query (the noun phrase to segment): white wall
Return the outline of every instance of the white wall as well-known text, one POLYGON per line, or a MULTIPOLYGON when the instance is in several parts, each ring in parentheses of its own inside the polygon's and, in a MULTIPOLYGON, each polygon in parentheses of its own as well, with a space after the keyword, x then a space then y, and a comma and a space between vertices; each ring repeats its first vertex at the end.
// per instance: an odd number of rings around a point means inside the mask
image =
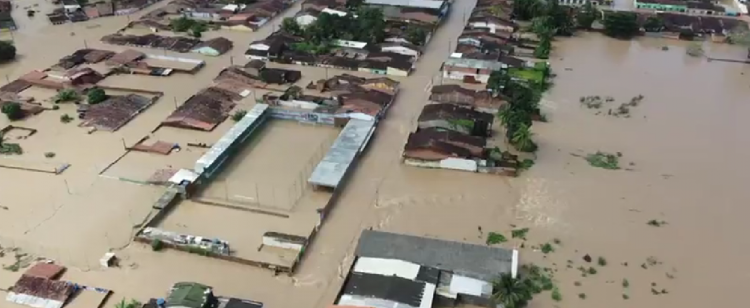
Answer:
POLYGON ((386 51, 400 54, 409 56, 416 57, 419 55, 418 51, 414 50, 401 46, 393 46, 389 47, 386 47, 382 48, 382 51, 386 51))
POLYGON ((372 258, 366 257, 359 257, 353 267, 354 272, 374 274, 386 276, 395 276, 411 280, 415 280, 420 270, 420 265, 413 263, 395 259, 372 258))
POLYGON ((297 251, 301 251, 303 249, 303 245, 301 244, 293 243, 282 241, 279 240, 273 237, 263 236, 263 245, 280 248, 284 249, 288 249, 297 251))
POLYGON ((468 171, 477 172, 477 163, 473 160, 464 159, 456 158, 448 158, 440 161, 440 167, 444 169, 448 169, 468 171))
POLYGON ((482 75, 462 72, 460 71, 453 71, 449 72, 444 70, 443 73, 443 77, 446 78, 459 80, 463 80, 465 75, 466 76, 474 76, 474 78, 482 83, 487 83, 488 79, 489 79, 489 75, 482 75))

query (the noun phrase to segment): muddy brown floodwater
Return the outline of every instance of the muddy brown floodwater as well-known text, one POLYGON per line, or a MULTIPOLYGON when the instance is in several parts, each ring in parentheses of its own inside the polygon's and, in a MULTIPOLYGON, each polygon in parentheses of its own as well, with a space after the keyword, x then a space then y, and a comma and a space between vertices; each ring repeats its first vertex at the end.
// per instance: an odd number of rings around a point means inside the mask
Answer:
MULTIPOLYGON (((399 164, 403 144, 428 96, 426 91, 464 25, 461 12, 470 11, 475 2, 460 0, 454 3, 453 13, 436 34, 413 76, 403 78, 399 95, 294 278, 273 276, 267 271, 171 251, 155 253, 136 243, 118 251, 126 266, 112 270, 70 269, 64 279, 115 290, 114 299, 160 297, 177 281, 198 281, 214 286, 219 294, 259 300, 269 307, 325 307, 332 302, 353 259, 351 254, 361 229, 370 228, 479 243, 485 241, 478 229, 509 234, 513 226, 531 228, 523 249, 515 239, 505 245, 520 247, 522 261, 556 269, 555 277, 564 299, 555 304, 545 292, 530 307, 706 307, 719 301, 727 307, 742 307, 742 292, 750 283, 750 277, 739 268, 750 251, 747 239, 750 193, 744 186, 749 182, 750 122, 744 119, 750 111, 750 66, 709 61, 685 56, 685 43, 652 39, 619 42, 593 33, 556 41, 551 63, 557 76, 554 87, 545 97, 543 108, 551 122, 533 125, 540 149, 535 167, 516 178, 413 168, 399 164), (629 170, 613 171, 593 168, 579 156, 598 151, 622 152, 621 165, 629 170), (640 105, 631 109, 629 118, 607 116, 606 111, 640 94, 645 97, 640 105), (577 100, 586 95, 612 96, 615 100, 599 110, 583 108, 577 100), (555 252, 545 255, 530 247, 558 239, 555 252), (598 266, 582 261, 584 254, 608 259, 608 266, 598 266), (599 273, 582 277, 578 266, 596 266, 599 273), (667 222, 660 227, 646 225, 651 219, 667 222), (622 279, 630 281, 628 289, 622 288, 622 279)), ((26 124, 42 128, 30 153, 39 157, 49 143, 55 146, 60 161, 72 162, 73 167, 62 176, 64 181, 0 168, 0 203, 11 210, 0 210, 0 236, 90 253, 95 259, 108 248, 126 246, 134 223, 147 212, 160 190, 96 177, 92 164, 104 164, 120 154, 121 137, 133 141, 145 135, 174 109, 173 101, 181 101, 206 84, 231 60, 227 57, 206 59, 207 67, 195 76, 177 76, 159 79, 121 77, 130 86, 163 90, 166 97, 117 133, 85 135, 73 125, 61 126, 55 113, 39 115, 26 124)), ((32 69, 41 69, 83 45, 116 50, 124 48, 99 44, 98 38, 125 24, 126 17, 105 18, 74 25, 48 26, 42 14, 31 21, 18 9, 14 13, 22 29, 15 36, 21 60, 0 67, 0 74, 13 78, 32 69)), ((247 43, 265 37, 273 28, 266 25, 259 33, 220 32, 235 41, 234 58, 240 60, 247 43)), ((712 57, 744 58, 747 51, 731 46, 706 44, 707 53, 712 57)), ((304 79, 311 80, 342 71, 303 68, 304 79)), ((6 286, 18 273, 0 271, 0 280, 6 286)), ((16 1, 23 6, 37 3, 49 8, 47 1, 16 1)), ((298 4, 284 14, 291 17, 299 8, 298 4)))

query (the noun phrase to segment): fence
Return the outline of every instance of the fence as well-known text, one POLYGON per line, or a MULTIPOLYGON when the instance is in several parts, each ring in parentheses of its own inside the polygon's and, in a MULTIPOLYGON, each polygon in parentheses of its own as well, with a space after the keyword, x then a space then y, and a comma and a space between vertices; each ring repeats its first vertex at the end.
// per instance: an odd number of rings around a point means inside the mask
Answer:
POLYGON ((199 202, 216 203, 229 206, 244 207, 250 209, 265 210, 282 214, 292 211, 297 204, 303 197, 309 186, 307 182, 309 176, 335 140, 335 136, 323 142, 305 162, 301 170, 292 176, 287 177, 286 181, 279 183, 258 180, 262 175, 255 176, 253 180, 243 180, 219 177, 211 181, 194 199, 199 202))

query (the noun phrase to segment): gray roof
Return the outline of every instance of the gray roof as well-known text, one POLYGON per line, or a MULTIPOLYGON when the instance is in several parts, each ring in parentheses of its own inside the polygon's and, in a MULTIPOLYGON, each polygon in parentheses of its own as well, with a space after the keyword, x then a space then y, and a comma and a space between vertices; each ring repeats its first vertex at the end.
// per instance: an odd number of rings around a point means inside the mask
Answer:
POLYGON ((311 184, 323 186, 331 188, 336 188, 345 175, 350 166, 358 154, 366 145, 374 129, 374 122, 365 120, 354 119, 350 119, 331 147, 322 160, 318 163, 308 181, 311 184))
POLYGON ((196 161, 194 169, 196 173, 201 174, 208 168, 212 166, 222 155, 228 148, 236 142, 238 137, 242 135, 249 129, 254 127, 256 122, 264 113, 269 106, 265 104, 256 104, 252 109, 247 112, 243 118, 239 121, 226 133, 200 158, 196 161))
POLYGON ((396 259, 455 273, 461 275, 487 281, 491 281, 503 273, 514 273, 517 266, 517 259, 514 263, 514 250, 466 243, 434 239, 424 237, 369 230, 363 230, 354 255, 360 257, 366 257, 392 259, 396 259))
POLYGON ((506 64, 501 62, 495 61, 472 59, 450 58, 445 61, 444 65, 448 65, 458 67, 472 68, 479 69, 489 69, 494 71, 500 70, 507 66, 506 64))
POLYGON ((432 0, 365 0, 365 4, 376 5, 399 6, 404 7, 417 8, 440 9, 446 1, 432 0))

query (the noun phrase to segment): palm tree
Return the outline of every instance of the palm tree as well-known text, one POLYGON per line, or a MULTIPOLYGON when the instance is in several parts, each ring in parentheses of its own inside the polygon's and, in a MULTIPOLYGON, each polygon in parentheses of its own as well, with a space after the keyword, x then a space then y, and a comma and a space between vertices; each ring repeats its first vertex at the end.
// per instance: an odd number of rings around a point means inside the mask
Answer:
POLYGON ((520 123, 513 132, 511 142, 517 150, 524 152, 533 152, 537 149, 537 145, 532 141, 533 134, 530 130, 530 126, 524 123, 520 123))
POLYGON ((493 282, 493 294, 491 295, 491 299, 494 303, 502 305, 505 308, 521 308, 525 306, 532 296, 527 287, 520 278, 515 278, 510 275, 512 274, 504 273, 497 280, 493 282))

